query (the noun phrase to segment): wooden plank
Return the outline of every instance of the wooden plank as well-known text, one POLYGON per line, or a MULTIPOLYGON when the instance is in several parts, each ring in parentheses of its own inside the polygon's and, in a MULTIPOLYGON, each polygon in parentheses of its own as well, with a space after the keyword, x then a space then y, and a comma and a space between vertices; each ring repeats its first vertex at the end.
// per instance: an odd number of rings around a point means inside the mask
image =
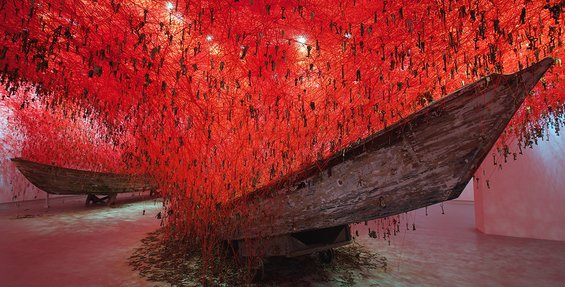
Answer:
POLYGON ((236 239, 266 237, 313 229, 318 229, 364 221, 398 214, 458 197, 529 92, 553 63, 552 59, 548 58, 512 75, 490 75, 447 96, 405 119, 357 144, 351 146, 322 161, 260 189, 223 207, 226 217, 222 229, 227 238, 236 239))

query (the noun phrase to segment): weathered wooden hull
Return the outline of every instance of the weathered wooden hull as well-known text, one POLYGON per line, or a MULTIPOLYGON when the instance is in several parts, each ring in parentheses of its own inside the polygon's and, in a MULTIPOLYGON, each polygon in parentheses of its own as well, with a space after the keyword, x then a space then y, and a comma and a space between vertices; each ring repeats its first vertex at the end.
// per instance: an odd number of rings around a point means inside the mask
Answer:
POLYGON ((21 173, 34 185, 45 192, 52 194, 108 194, 129 192, 146 191, 156 189, 156 184, 148 178, 141 176, 126 175, 110 173, 104 173, 72 169, 65 168, 37 163, 19 158, 14 158, 12 160, 21 173))
POLYGON ((231 238, 236 239, 265 237, 336 226, 395 215, 458 197, 480 164, 485 158, 529 92, 552 64, 553 59, 546 59, 513 75, 491 75, 461 89, 441 99, 422 110, 359 143, 349 147, 326 160, 258 190, 227 206, 227 226, 238 226, 231 238))

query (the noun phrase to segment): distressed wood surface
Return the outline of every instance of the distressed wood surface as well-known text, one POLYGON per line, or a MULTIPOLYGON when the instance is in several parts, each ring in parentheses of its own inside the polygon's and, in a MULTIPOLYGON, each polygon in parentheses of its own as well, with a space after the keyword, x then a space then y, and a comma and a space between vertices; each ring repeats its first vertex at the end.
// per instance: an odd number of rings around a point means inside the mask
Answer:
POLYGON ((147 178, 142 176, 127 175, 110 173, 104 173, 64 168, 51 165, 47 165, 25 160, 20 158, 14 158, 12 160, 21 173, 34 185, 45 192, 52 194, 106 194, 155 190, 156 184, 147 178))
POLYGON ((227 229, 237 226, 237 230, 228 232, 231 239, 267 237, 306 230, 324 228, 375 219, 402 213, 458 197, 528 94, 554 61, 548 58, 512 75, 490 75, 439 100, 420 111, 359 143, 342 150, 331 157, 260 189, 225 206, 227 229))

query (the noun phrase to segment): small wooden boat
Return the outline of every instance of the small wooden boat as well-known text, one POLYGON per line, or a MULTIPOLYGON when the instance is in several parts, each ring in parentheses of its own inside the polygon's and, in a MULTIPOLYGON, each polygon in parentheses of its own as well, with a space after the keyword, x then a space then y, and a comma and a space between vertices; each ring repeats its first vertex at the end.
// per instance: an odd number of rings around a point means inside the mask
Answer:
POLYGON ((87 204, 91 202, 95 203, 99 203, 107 199, 110 205, 113 201, 118 193, 149 191, 154 191, 157 187, 156 183, 149 178, 144 176, 97 172, 65 168, 56 166, 43 164, 18 158, 11 159, 23 175, 35 186, 49 194, 88 194, 87 204), (107 197, 101 198, 95 197, 98 195, 104 195, 107 197))
POLYGON ((274 251, 290 244, 274 247, 273 242, 285 242, 292 241, 303 234, 317 230, 334 230, 335 237, 349 224, 395 215, 458 197, 528 94, 554 61, 548 58, 512 75, 493 74, 463 88, 435 102, 423 109, 358 143, 346 148, 327 159, 316 163, 300 171, 257 190, 225 206, 227 230, 235 226, 237 230, 226 231, 232 239, 239 241, 244 250, 248 249, 243 239, 271 238, 264 243, 267 255, 281 255, 274 251))

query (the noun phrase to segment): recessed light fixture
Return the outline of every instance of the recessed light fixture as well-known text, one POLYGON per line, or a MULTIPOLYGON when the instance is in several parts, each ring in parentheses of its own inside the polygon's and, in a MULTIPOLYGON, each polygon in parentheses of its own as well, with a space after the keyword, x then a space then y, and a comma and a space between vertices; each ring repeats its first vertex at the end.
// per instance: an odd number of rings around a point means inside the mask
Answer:
POLYGON ((302 36, 298 36, 296 39, 297 42, 301 44, 306 44, 306 39, 307 41, 306 37, 301 35, 302 36))

